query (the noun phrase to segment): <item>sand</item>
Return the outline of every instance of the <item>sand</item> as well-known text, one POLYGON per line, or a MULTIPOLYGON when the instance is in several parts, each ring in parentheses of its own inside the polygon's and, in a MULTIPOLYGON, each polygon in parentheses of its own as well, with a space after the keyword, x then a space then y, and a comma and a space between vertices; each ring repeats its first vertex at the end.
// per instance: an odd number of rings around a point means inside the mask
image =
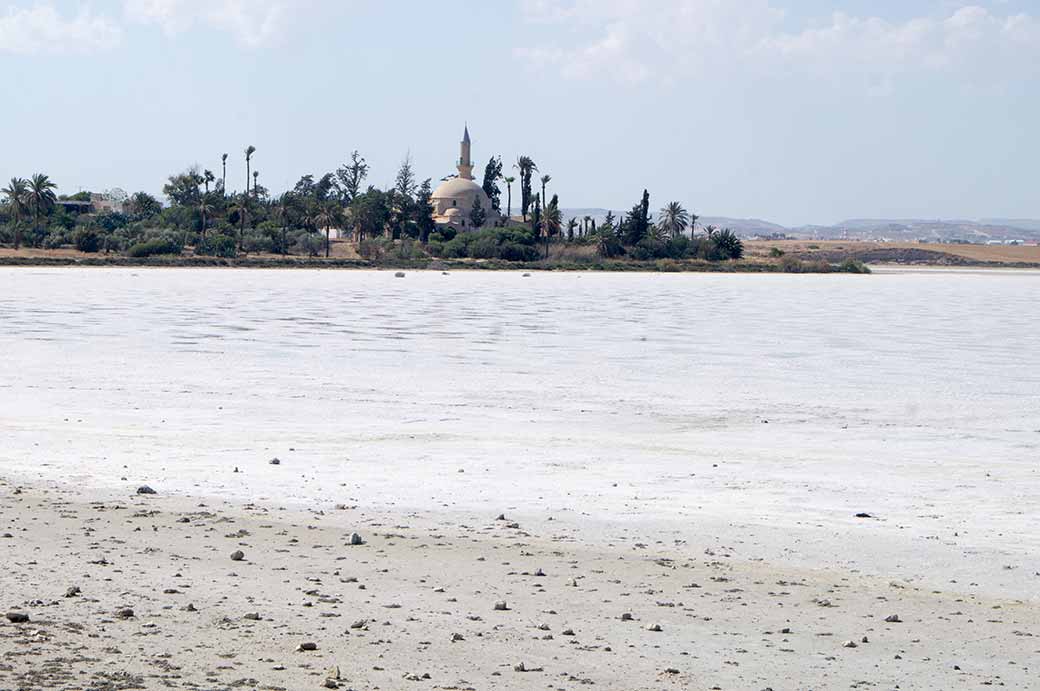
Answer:
POLYGON ((324 512, 183 496, 139 495, 132 485, 115 492, 55 485, 21 486, 2 480, 0 491, 0 543, 5 565, 0 578, 3 611, 29 615, 28 623, 0 622, 0 689, 303 689, 316 688, 373 689, 839 689, 1036 688, 1040 655, 1040 604, 974 595, 966 583, 935 590, 837 568, 797 568, 750 554, 739 545, 721 546, 709 534, 692 541, 656 540, 654 535, 619 535, 607 544, 585 539, 581 517, 547 518, 534 528, 492 509, 467 515, 377 512, 355 503, 324 512), (364 544, 349 544, 356 531, 364 544))

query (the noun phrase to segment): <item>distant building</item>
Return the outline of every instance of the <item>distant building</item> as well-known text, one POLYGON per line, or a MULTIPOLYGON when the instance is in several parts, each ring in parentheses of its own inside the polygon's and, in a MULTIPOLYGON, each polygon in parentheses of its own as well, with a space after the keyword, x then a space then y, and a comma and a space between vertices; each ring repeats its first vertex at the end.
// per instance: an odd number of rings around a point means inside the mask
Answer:
POLYGON ((474 229, 470 216, 476 199, 484 210, 486 218, 484 225, 489 226, 499 224, 502 215, 492 207, 492 202, 481 186, 474 181, 471 157, 471 142, 467 126, 464 130, 460 158, 457 163, 458 175, 441 183, 433 193, 431 199, 434 221, 441 225, 449 225, 459 229, 474 229))

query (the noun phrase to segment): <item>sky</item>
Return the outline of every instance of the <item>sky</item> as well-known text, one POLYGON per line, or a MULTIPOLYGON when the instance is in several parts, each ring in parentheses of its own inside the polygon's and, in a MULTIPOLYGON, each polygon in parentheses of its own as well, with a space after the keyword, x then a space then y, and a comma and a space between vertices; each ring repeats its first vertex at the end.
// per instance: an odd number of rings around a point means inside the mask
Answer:
POLYGON ((159 194, 166 177, 196 164, 220 174, 220 154, 229 152, 228 189, 245 186, 244 147, 256 145, 253 163, 263 185, 278 193, 302 176, 333 171, 357 148, 372 166, 370 183, 387 186, 407 155, 421 178, 452 175, 464 124, 469 124, 479 176, 489 156, 500 154, 508 170, 522 153, 533 157, 565 208, 598 207, 629 209, 648 188, 653 209, 675 199, 701 215, 760 218, 788 225, 835 223, 847 218, 1040 218, 1040 0, 383 0, 0 0, 0 135, 0 181, 44 171, 67 193, 116 187, 159 194))

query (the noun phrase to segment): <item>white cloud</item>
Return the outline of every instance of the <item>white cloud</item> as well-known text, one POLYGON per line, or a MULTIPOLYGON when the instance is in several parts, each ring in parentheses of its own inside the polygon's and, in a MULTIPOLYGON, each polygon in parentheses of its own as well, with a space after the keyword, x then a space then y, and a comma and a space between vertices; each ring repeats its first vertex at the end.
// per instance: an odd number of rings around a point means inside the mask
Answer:
POLYGON ((1008 76, 1037 68, 1040 63, 1040 19, 1026 14, 1000 16, 983 7, 967 5, 946 16, 926 16, 895 23, 879 17, 859 17, 837 12, 824 22, 790 29, 787 13, 768 0, 656 0, 651 6, 639 0, 523 0, 523 8, 528 21, 561 29, 548 35, 565 36, 566 44, 547 42, 516 51, 519 56, 541 67, 554 66, 566 77, 585 78, 599 74, 624 81, 666 80, 740 67, 759 71, 778 70, 836 74, 862 73, 883 80, 905 72, 951 70, 1008 76))
POLYGON ((64 18, 50 3, 39 3, 29 7, 10 6, 0 17, 0 53, 27 54, 84 54, 112 48, 120 42, 121 30, 104 17, 94 15, 84 8, 72 18, 64 18))
POLYGON ((124 0, 124 10, 128 19, 139 23, 160 25, 171 36, 199 24, 230 33, 239 44, 250 47, 262 45, 274 37, 295 12, 308 3, 303 0, 124 0))

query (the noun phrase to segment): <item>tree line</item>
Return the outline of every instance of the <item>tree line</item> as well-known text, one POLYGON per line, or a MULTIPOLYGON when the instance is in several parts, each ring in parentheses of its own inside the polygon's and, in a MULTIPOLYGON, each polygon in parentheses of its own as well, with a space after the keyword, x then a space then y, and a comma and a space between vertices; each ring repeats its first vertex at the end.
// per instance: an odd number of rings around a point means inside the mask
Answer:
POLYGON ((144 191, 128 196, 121 210, 78 214, 76 202, 91 202, 88 192, 59 197, 55 183, 45 174, 13 179, 0 193, 0 244, 53 249, 70 246, 85 252, 117 252, 136 257, 190 252, 196 255, 226 257, 267 253, 330 257, 333 229, 346 234, 363 257, 464 257, 532 261, 550 256, 550 247, 589 247, 591 253, 608 258, 628 257, 639 260, 697 258, 712 261, 736 259, 743 255, 743 246, 734 233, 709 226, 696 233, 698 217, 676 202, 668 203, 653 220, 648 190, 628 213, 616 217, 612 212, 600 223, 592 217, 563 219, 558 194, 549 195, 550 174, 542 174, 532 157, 521 155, 506 175, 501 157, 492 156, 485 167, 482 186, 500 220, 490 228, 486 211, 476 199, 468 214, 469 224, 480 230, 465 232, 434 222, 432 178, 418 181, 409 156, 401 162, 393 184, 383 190, 367 183, 371 166, 356 149, 338 169, 321 175, 304 174, 291 189, 272 196, 253 165, 257 148, 251 145, 242 151, 246 174, 244 191, 229 194, 227 182, 228 153, 221 154, 219 174, 196 166, 169 176, 163 187, 164 203, 144 191), (518 215, 513 215, 513 187, 518 182, 518 215))

